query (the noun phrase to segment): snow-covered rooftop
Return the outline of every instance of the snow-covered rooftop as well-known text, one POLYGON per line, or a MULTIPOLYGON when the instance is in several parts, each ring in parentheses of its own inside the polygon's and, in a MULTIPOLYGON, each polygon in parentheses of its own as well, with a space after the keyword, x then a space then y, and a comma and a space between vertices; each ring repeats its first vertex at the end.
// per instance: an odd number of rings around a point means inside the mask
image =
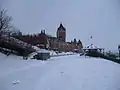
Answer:
POLYGON ((102 48, 101 48, 95 45, 91 44, 92 45, 89 45, 82 49, 104 49, 102 48))
POLYGON ((41 53, 50 53, 50 51, 49 50, 41 49, 36 52, 41 53))

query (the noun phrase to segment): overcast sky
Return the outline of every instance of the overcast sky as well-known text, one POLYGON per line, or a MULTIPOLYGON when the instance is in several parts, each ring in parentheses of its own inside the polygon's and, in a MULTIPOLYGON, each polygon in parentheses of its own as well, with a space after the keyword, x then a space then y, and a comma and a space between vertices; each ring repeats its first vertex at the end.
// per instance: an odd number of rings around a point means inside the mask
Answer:
POLYGON ((8 14, 12 16, 13 17, 13 21, 12 22, 14 25, 15 26, 23 32, 26 33, 35 33, 40 32, 41 29, 46 29, 46 31, 47 33, 52 35, 55 36, 56 34, 57 27, 58 27, 61 21, 66 28, 67 30, 67 41, 69 41, 73 39, 74 38, 80 39, 83 43, 85 45, 92 43, 100 47, 111 48, 117 48, 117 45, 120 44, 120 18, 120 1, 118 0, 0 0, 3 8, 9 9, 8 10, 8 14), (93 39, 91 40, 90 41, 90 36, 93 36, 93 39))

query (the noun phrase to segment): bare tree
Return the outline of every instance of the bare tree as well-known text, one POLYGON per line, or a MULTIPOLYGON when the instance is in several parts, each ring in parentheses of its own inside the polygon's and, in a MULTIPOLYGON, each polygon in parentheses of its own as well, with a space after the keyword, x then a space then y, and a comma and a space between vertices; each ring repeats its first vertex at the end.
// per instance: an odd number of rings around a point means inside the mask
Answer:
POLYGON ((3 10, 0 11, 0 34, 1 36, 3 32, 4 33, 6 30, 10 30, 8 29, 12 26, 10 26, 10 22, 12 19, 13 18, 7 15, 7 11, 3 9, 3 10))

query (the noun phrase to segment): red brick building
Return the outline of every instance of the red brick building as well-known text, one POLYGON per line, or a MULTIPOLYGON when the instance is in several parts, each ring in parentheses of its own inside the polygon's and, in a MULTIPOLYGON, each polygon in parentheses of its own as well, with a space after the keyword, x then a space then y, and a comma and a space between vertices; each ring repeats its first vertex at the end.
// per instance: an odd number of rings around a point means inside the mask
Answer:
POLYGON ((64 42, 66 42, 66 29, 67 28, 63 27, 62 22, 57 30, 57 36, 58 40, 60 40, 64 42))
POLYGON ((83 46, 82 47, 82 42, 80 40, 77 42, 66 42, 66 28, 64 27, 63 26, 61 23, 57 30, 56 37, 51 36, 46 34, 45 31, 46 30, 41 30, 41 33, 34 35, 24 35, 20 37, 16 37, 19 39, 30 44, 37 46, 41 48, 49 49, 52 50, 63 51, 67 52, 68 51, 80 50, 83 46))

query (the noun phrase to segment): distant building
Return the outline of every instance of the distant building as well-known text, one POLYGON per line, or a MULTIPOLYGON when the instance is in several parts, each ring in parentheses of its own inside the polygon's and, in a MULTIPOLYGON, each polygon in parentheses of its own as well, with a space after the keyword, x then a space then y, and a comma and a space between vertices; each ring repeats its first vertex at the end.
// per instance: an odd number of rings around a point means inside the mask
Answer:
POLYGON ((83 47, 84 52, 99 52, 104 53, 104 48, 100 48, 92 44, 88 46, 84 48, 83 47))
POLYGON ((61 23, 57 31, 57 39, 61 41, 66 42, 66 29, 67 28, 63 27, 62 23, 61 23))
POLYGON ((66 51, 64 52, 72 51, 81 50, 79 49, 83 48, 82 42, 80 40, 77 42, 66 42, 66 29, 61 23, 57 30, 56 35, 56 37, 50 36, 52 35, 47 35, 45 32, 45 30, 41 30, 41 33, 34 35, 23 35, 19 37, 17 37, 18 39, 23 40, 23 41, 33 45, 37 46, 41 48, 53 50, 60 51, 66 51))

